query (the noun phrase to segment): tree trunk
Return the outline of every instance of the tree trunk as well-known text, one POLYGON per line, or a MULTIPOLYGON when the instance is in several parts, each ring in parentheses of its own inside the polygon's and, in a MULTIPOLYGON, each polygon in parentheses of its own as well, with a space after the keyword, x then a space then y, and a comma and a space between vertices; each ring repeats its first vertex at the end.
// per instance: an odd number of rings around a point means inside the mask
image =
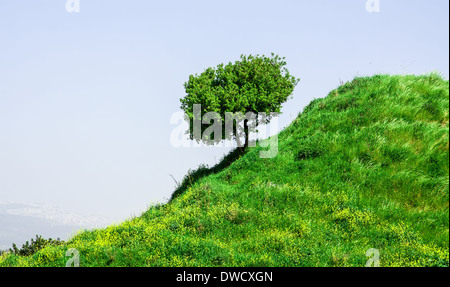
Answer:
POLYGON ((248 120, 244 120, 244 126, 245 140, 244 149, 248 147, 249 143, 249 133, 248 124, 248 120))
POLYGON ((240 140, 237 141, 238 145, 239 150, 240 148, 241 153, 244 153, 249 144, 249 136, 248 125, 248 121, 246 120, 244 120, 244 125, 245 141, 244 146, 240 146, 240 140))
POLYGON ((244 153, 245 149, 249 146, 249 136, 248 125, 248 121, 246 120, 244 120, 244 127, 245 141, 243 147, 241 144, 240 136, 236 129, 236 140, 238 149, 242 152, 240 153, 244 153))

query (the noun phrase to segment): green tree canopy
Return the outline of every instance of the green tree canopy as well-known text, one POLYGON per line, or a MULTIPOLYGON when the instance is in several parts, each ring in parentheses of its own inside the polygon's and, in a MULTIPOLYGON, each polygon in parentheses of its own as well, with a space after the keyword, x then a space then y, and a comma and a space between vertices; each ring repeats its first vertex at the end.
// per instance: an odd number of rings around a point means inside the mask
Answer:
MULTIPOLYGON (((202 105, 200 119, 205 113, 212 112, 220 113, 220 122, 225 126, 225 113, 240 113, 245 114, 249 112, 256 114, 263 112, 267 114, 266 123, 270 120, 269 113, 280 113, 283 104, 291 95, 299 80, 290 74, 286 66, 285 58, 280 57, 272 53, 271 57, 262 56, 242 55, 239 61, 225 65, 221 64, 214 68, 208 68, 199 75, 190 75, 188 81, 184 85, 187 95, 181 99, 181 106, 191 122, 190 129, 190 138, 200 140, 194 137, 193 128, 197 115, 194 115, 194 104, 202 105)), ((245 146, 248 146, 248 137, 249 129, 245 120, 244 122, 245 146)), ((208 127, 201 124, 201 134, 208 127)), ((236 134, 236 129, 231 135, 237 138, 241 135, 236 134)), ((222 134, 222 138, 231 136, 222 134)))

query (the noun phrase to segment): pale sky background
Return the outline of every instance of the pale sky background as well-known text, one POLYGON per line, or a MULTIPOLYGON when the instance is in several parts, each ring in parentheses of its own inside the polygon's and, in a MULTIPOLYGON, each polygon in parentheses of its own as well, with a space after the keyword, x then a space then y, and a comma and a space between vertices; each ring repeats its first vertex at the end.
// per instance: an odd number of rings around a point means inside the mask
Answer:
POLYGON ((284 105, 279 127, 286 126, 314 98, 324 97, 342 81, 348 81, 355 77, 386 73, 392 74, 440 72, 447 80, 449 72, 449 2, 445 0, 380 0, 380 13, 366 12, 366 0, 252 1, 247 0, 205 1, 80 0, 80 13, 68 13, 65 8, 66 0, 0 0, 0 202, 28 202, 52 205, 73 212, 105 216, 117 221, 142 212, 153 202, 161 202, 170 197, 175 185, 170 174, 180 181, 189 169, 193 169, 202 163, 213 165, 230 149, 220 148, 173 148, 170 143, 170 133, 175 127, 169 121, 172 114, 180 110, 179 99, 185 96, 183 84, 190 74, 200 73, 208 67, 237 60, 241 54, 269 54, 273 52, 286 58, 290 72, 301 80, 294 93, 294 97, 284 105))

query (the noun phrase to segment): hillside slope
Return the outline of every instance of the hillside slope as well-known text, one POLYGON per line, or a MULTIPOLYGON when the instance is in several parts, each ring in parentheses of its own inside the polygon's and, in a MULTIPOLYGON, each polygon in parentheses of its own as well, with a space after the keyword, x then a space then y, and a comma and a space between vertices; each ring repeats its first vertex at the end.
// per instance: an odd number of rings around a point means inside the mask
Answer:
POLYGON ((449 266, 449 83, 436 74, 423 76, 396 76, 380 75, 364 78, 357 78, 332 91, 327 97, 312 101, 291 125, 279 134, 279 153, 274 159, 259 159, 259 147, 251 149, 238 159, 232 160, 235 154, 226 157, 222 163, 211 169, 202 168, 187 178, 168 204, 151 207, 139 217, 105 229, 85 231, 75 236, 63 246, 49 246, 28 257, 4 255, 0 258, 0 266, 65 266, 67 248, 76 248, 80 251, 81 266, 364 266, 367 260, 366 251, 371 248, 379 249, 381 266, 449 266))

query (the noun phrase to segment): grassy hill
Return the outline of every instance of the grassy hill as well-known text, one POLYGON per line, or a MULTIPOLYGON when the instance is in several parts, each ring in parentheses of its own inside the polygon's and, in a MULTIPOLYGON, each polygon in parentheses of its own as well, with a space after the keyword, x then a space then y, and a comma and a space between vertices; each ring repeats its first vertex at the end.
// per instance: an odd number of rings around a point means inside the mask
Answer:
POLYGON ((259 159, 259 147, 250 149, 243 155, 233 151, 213 168, 202 167, 187 176, 168 204, 153 206, 140 216, 108 228, 81 232, 63 245, 46 247, 30 256, 3 255, 0 259, 0 266, 65 266, 67 259, 64 254, 69 247, 80 251, 81 266, 364 266, 367 260, 366 251, 372 247, 380 251, 381 266, 449 266, 449 83, 436 74, 423 76, 395 76, 381 75, 355 79, 330 92, 327 97, 312 101, 291 125, 279 133, 279 154, 273 159, 259 159))

